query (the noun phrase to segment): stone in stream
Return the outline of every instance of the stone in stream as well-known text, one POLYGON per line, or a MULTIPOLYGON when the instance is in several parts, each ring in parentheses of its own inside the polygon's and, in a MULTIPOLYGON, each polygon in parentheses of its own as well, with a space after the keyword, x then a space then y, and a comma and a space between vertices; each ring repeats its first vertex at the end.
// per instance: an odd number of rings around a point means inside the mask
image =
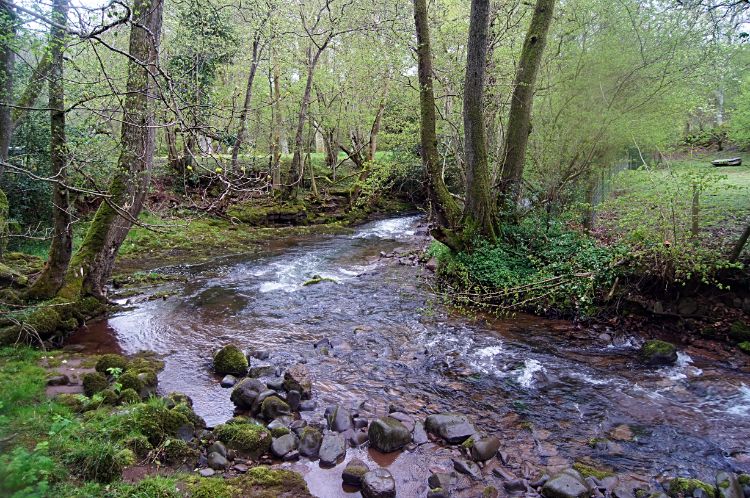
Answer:
POLYGON ((299 442, 296 436, 292 434, 288 434, 274 440, 271 445, 271 450, 272 454, 278 458, 282 458, 285 455, 292 451, 297 449, 299 442))
POLYGON ((58 386, 69 385, 70 381, 69 377, 65 374, 59 374, 61 375, 56 375, 48 377, 46 382, 48 386, 58 386))
POLYGON ((291 411, 289 405, 276 396, 269 396, 262 402, 261 413, 266 420, 273 420, 280 416, 286 415, 290 415, 291 411))
POLYGON ((368 426, 368 421, 367 419, 363 417, 359 417, 359 418, 354 419, 354 428, 356 429, 360 429, 367 428, 368 426))
POLYGON ((227 375, 221 380, 220 385, 223 388, 227 388, 234 387, 237 382, 237 378, 235 376, 231 375, 227 375))
POLYGON ((327 337, 319 340, 314 344, 314 349, 330 348, 331 346, 329 339, 327 337))
POLYGON ((299 451, 301 455, 310 458, 318 458, 320 448, 321 447, 322 437, 321 433, 317 430, 310 426, 306 426, 303 430, 299 447, 299 451))
POLYGON ((391 412, 388 416, 397 420, 401 422, 406 425, 407 423, 413 426, 415 422, 414 418, 411 416, 402 412, 391 412))
POLYGON ((454 458, 453 461, 454 467, 457 472, 468 475, 474 479, 477 480, 481 479, 482 475, 481 470, 477 464, 469 460, 461 458, 454 458))
POLYGON ((427 494, 427 498, 450 498, 451 496, 450 492, 446 489, 442 488, 435 488, 430 490, 429 490, 427 494))
POLYGON ((269 390, 273 390, 279 392, 284 390, 283 383, 284 385, 284 379, 279 377, 280 378, 274 378, 267 381, 266 384, 269 390))
POLYGON ((525 493, 527 489, 527 481, 524 479, 520 479, 516 479, 508 480, 503 483, 504 488, 507 493, 512 496, 517 496, 525 493))
POLYGON ((716 498, 716 489, 712 486, 706 483, 696 479, 676 478, 670 481, 668 487, 668 493, 670 497, 677 498, 680 493, 685 497, 691 496, 695 497, 695 491, 699 489, 709 498, 716 498))
POLYGON ((472 458, 476 461, 485 461, 491 459, 498 452, 501 442, 496 436, 489 436, 491 437, 476 440, 471 448, 471 452, 472 458))
POLYGON ((660 365, 667 365, 674 364, 678 358, 675 346, 667 342, 656 340, 650 340, 645 342, 639 351, 638 356, 641 362, 647 365, 653 366, 660 365))
POLYGON ((342 458, 346 455, 346 440, 341 434, 335 433, 329 433, 324 435, 320 446, 319 455, 321 464, 326 465, 334 465, 342 458))
POLYGON ((428 484, 431 489, 439 488, 448 489, 451 483, 451 474, 445 473, 433 473, 428 479, 428 484))
POLYGON ((300 405, 301 400, 301 396, 299 392, 295 390, 292 390, 287 393, 286 401, 290 408, 293 412, 297 411, 300 405))
POLYGON ((365 443, 369 441, 369 437, 367 433, 357 432, 352 436, 350 440, 354 446, 360 446, 365 443))
POLYGON ((266 360, 270 355, 269 351, 265 350, 248 350, 246 354, 249 362, 251 357, 252 358, 260 360, 266 360))
MULTIPOLYGON (((612 498, 635 498, 635 497, 631 490, 623 486, 616 486, 613 490, 611 494, 612 498)), ((744 498, 743 496, 738 498, 744 498)))
POLYGON ((362 480, 362 496, 365 498, 396 498, 396 488, 395 481, 390 472, 386 469, 382 468, 378 468, 365 474, 362 480))
POLYGON ((450 444, 459 444, 475 434, 477 430, 473 423, 464 415, 456 413, 442 413, 428 416, 425 422, 425 427, 427 431, 446 440, 450 444))
POLYGON ((301 437, 303 429, 308 425, 306 421, 304 420, 294 420, 289 427, 291 431, 301 437))
POLYGON ((724 471, 719 471, 716 476, 716 483, 719 495, 720 498, 744 498, 745 496, 742 486, 736 477, 732 474, 724 471))
POLYGON ((428 442, 429 440, 423 424, 420 422, 416 422, 412 438, 413 442, 417 444, 423 444, 428 442))
POLYGON ((302 399, 310 399, 311 395, 312 384, 310 372, 304 364, 298 363, 287 370, 284 374, 284 387, 287 391, 296 390, 301 394, 302 399))
POLYGON ((370 471, 369 466, 364 462, 358 459, 354 458, 347 465, 342 474, 342 478, 345 483, 356 486, 361 486, 362 479, 365 474, 370 471))
POLYGON ((409 430, 399 421, 389 416, 387 417, 373 419, 369 426, 368 434, 371 447, 384 453, 392 452, 411 442, 411 436, 409 430))
POLYGON ((354 423, 350 412, 344 408, 339 406, 335 406, 331 407, 328 407, 325 412, 325 416, 329 429, 336 432, 342 432, 354 428, 354 423))
POLYGON ((542 495, 546 498, 591 498, 592 491, 580 473, 574 469, 569 468, 557 473, 546 482, 542 489, 542 495))
POLYGON ((248 368, 248 362, 243 352, 235 344, 228 344, 222 348, 214 355, 213 362, 214 371, 219 374, 245 375, 248 368))
POLYGON ((238 407, 244 409, 251 409, 259 394, 267 390, 265 385, 256 379, 249 378, 245 378, 234 387, 230 396, 231 401, 238 407))
POLYGON ((275 375, 276 369, 275 365, 268 362, 253 359, 250 365, 248 373, 249 376, 254 378, 271 376, 275 375))
POLYGON ((227 459, 223 456, 216 452, 208 454, 208 467, 215 470, 223 470, 229 467, 229 463, 227 459))
POLYGON ((313 400, 308 400, 304 401, 301 401, 299 405, 299 410, 300 412, 309 411, 313 411, 317 408, 317 403, 313 400))

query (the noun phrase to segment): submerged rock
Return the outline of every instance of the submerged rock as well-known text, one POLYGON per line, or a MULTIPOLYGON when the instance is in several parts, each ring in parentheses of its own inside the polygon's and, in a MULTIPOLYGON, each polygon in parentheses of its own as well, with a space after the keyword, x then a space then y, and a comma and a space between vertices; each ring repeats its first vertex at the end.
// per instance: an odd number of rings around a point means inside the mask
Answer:
POLYGON ((371 447, 379 451, 386 453, 394 451, 411 442, 411 436, 409 430, 399 421, 391 417, 385 417, 372 420, 369 426, 368 434, 371 447))
POLYGON ((642 346, 638 353, 639 360, 647 365, 655 366, 658 365, 667 365, 674 364, 678 358, 675 346, 667 342, 656 340, 649 340, 642 346))
POLYGON ((428 416, 425 422, 425 427, 427 431, 444 439, 451 444, 459 444, 475 434, 477 430, 473 423, 464 415, 456 413, 442 413, 428 416))
POLYGON ((482 475, 481 470, 477 464, 469 460, 457 458, 453 460, 454 467, 457 472, 468 475, 474 479, 477 480, 481 479, 482 475))
POLYGON ((388 469, 380 468, 366 473, 363 477, 362 482, 362 496, 365 498, 396 498, 396 488, 395 481, 388 469))
POLYGON ((226 388, 234 387, 237 382, 237 378, 235 376, 231 375, 226 375, 221 381, 220 383, 221 387, 226 388))
POLYGON ((592 494, 591 490, 581 474, 577 471, 573 469, 566 469, 552 476, 544 485, 542 489, 542 495, 547 498, 590 498, 592 494))
POLYGON ((214 371, 218 374, 246 375, 248 367, 248 362, 242 350, 233 344, 228 344, 222 348, 214 355, 213 362, 214 371))

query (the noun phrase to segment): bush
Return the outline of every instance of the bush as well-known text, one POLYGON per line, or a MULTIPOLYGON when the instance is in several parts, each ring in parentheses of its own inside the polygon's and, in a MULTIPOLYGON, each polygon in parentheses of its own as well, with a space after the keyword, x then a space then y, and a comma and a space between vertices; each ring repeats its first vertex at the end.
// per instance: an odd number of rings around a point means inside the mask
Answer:
POLYGON ((49 487, 47 479, 55 467, 53 460, 46 455, 47 442, 37 444, 34 451, 30 452, 21 446, 16 447, 11 454, 0 455, 0 495, 12 498, 20 498, 40 496, 45 494, 49 487))

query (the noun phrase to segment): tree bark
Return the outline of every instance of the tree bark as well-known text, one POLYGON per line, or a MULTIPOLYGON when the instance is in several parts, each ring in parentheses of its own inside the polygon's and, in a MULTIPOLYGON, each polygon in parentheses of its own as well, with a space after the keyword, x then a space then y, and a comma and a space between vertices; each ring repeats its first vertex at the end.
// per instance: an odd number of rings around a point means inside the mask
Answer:
POLYGON ((485 121, 483 113, 490 3, 490 0, 472 0, 467 48, 467 63, 464 93, 464 121, 465 143, 466 185, 467 191, 464 217, 467 227, 492 240, 496 240, 496 217, 491 195, 489 165, 485 135, 485 121))
POLYGON ((736 263, 739 259, 740 255, 750 236, 750 225, 748 225, 741 236, 734 248, 729 260, 729 263, 736 263))
POLYGON ((275 112, 274 137, 272 151, 272 190, 279 190, 281 187, 280 161, 281 151, 281 141, 282 125, 280 85, 280 73, 278 59, 278 53, 274 44, 273 55, 273 88, 275 100, 275 112))
MULTIPOLYGON (((9 42, 0 43, 0 160, 7 161, 13 128, 11 118, 11 106, 13 102, 13 82, 15 54, 9 42)), ((12 40, 15 36, 15 13, 12 8, 4 4, 0 4, 0 40, 12 40)), ((5 168, 0 164, 0 185, 2 182, 5 168)))
MULTIPOLYGON (((68 189, 65 186, 67 178, 66 116, 64 102, 64 55, 66 44, 66 33, 61 29, 52 25, 50 46, 51 64, 49 75, 50 140, 50 176, 58 179, 61 183, 54 183, 52 188, 53 216, 53 236, 46 264, 42 272, 27 293, 27 298, 39 300, 52 299, 63 284, 72 254, 72 245, 73 233, 68 189)), ((53 6, 53 20, 62 25, 67 25, 68 0, 55 0, 53 6)))
POLYGON ((129 59, 121 138, 121 149, 115 175, 109 186, 108 196, 98 209, 82 244, 73 257, 63 286, 57 294, 62 297, 73 298, 89 295, 104 297, 104 286, 111 272, 119 249, 133 223, 139 214, 146 196, 153 164, 155 140, 155 70, 161 30, 164 0, 136 0, 133 11, 139 13, 136 23, 131 24, 129 53, 137 62, 129 59))
POLYGON ((253 53, 250 71, 248 78, 247 87, 245 97, 244 105, 239 117, 239 128, 232 153, 232 169, 236 171, 239 151, 243 141, 246 124, 247 115, 251 104, 252 90, 253 83, 261 54, 263 50, 259 38, 256 37, 253 42, 253 53))
MULTIPOLYGON (((433 89, 431 51, 426 0, 414 0, 414 15, 417 39, 418 75, 420 90, 420 149, 423 165, 427 173, 427 185, 430 198, 440 226, 445 229, 451 230, 456 227, 461 216, 460 210, 444 183, 442 178, 437 145, 435 101, 433 89)), ((436 238, 448 241, 445 235, 438 233, 436 238)))
POLYGON ((531 115, 535 83, 553 16, 555 0, 537 0, 534 13, 522 48, 515 80, 507 129, 503 149, 501 167, 501 190, 497 200, 501 205, 501 211, 510 211, 517 203, 520 192, 520 183, 523 176, 528 138, 532 130, 531 115))

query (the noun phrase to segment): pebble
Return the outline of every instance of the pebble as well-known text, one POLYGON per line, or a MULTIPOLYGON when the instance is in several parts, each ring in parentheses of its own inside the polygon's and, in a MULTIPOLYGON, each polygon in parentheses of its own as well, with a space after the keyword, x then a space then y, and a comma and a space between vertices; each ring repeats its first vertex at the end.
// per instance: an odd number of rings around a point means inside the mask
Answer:
POLYGON ((202 477, 207 478, 212 476, 216 473, 213 469, 209 468, 203 468, 198 471, 198 474, 202 477))

